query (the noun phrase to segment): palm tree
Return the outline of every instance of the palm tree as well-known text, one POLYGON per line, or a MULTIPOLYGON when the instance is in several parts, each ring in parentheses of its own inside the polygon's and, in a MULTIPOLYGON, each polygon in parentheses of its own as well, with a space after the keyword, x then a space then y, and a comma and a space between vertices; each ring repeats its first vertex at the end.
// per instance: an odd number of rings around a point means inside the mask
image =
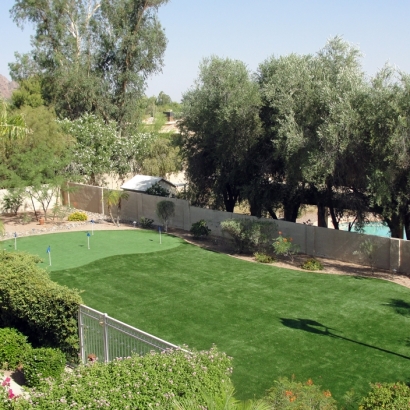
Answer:
POLYGON ((115 190, 105 190, 104 195, 105 200, 107 204, 108 209, 112 222, 118 226, 119 226, 120 214, 121 208, 121 204, 122 200, 126 200, 129 198, 129 194, 127 192, 115 190), (112 212, 115 206, 117 210, 117 218, 116 223, 112 212))

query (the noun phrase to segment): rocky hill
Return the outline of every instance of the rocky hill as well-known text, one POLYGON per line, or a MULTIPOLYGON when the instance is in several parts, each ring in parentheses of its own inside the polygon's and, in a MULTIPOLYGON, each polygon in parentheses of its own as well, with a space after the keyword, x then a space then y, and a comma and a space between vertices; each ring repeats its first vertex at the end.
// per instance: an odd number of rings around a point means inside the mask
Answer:
POLYGON ((17 88, 18 88, 18 84, 17 83, 13 81, 9 81, 7 78, 0 74, 0 98, 5 99, 9 99, 11 96, 13 91, 17 88))

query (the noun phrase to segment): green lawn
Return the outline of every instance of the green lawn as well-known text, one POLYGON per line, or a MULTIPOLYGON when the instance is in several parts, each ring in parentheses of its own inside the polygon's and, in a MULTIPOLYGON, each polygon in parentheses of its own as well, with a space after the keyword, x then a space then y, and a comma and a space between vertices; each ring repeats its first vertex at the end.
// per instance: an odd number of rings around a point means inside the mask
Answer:
MULTIPOLYGON (((330 389, 336 399, 340 399, 344 392, 352 388, 362 396, 367 390, 369 382, 410 381, 410 355, 409 338, 410 310, 410 290, 385 281, 287 270, 243 261, 198 248, 171 237, 164 237, 163 247, 159 246, 157 233, 138 231, 111 231, 106 234, 114 238, 106 255, 121 254, 90 262, 86 265, 79 266, 91 253, 79 245, 69 250, 66 266, 72 258, 76 268, 51 271, 52 279, 62 284, 84 290, 82 296, 85 304, 168 341, 207 350, 213 343, 234 358, 233 380, 238 392, 238 398, 260 397, 278 376, 295 376, 300 380, 311 378, 325 389, 330 389), (126 243, 132 248, 131 241, 138 243, 137 249, 124 252, 126 243)), ((42 241, 41 254, 45 256, 46 247, 59 235, 75 235, 71 233, 38 237, 27 238, 27 251, 31 242, 42 241)), ((61 236, 60 244, 69 243, 61 236)), ((97 244, 97 232, 92 242, 97 244)))

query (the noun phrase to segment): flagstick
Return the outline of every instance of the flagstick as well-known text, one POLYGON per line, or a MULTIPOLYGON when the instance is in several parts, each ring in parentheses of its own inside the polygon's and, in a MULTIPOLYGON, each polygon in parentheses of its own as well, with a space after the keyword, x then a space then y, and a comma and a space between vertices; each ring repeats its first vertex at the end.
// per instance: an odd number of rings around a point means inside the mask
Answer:
POLYGON ((52 266, 51 259, 51 252, 52 251, 48 252, 49 258, 49 266, 52 266))
POLYGON ((160 228, 159 232, 160 236, 160 244, 162 244, 161 230, 160 228))
POLYGON ((90 240, 89 236, 87 236, 88 244, 88 251, 90 248, 90 240))
POLYGON ((92 235, 94 235, 93 231, 94 227, 94 220, 91 220, 92 230, 92 235))
POLYGON ((17 236, 16 232, 14 236, 15 242, 15 250, 17 250, 17 236))

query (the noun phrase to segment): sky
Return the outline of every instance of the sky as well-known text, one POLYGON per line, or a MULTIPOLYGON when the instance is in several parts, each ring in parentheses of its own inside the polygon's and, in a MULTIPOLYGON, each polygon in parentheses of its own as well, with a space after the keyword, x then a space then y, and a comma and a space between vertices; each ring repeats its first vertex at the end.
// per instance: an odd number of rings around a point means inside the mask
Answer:
MULTIPOLYGON (((170 96, 175 101, 180 101, 182 96, 193 84, 198 75, 198 67, 203 58, 214 55, 243 61, 251 71, 257 70, 258 65, 273 55, 278 56, 294 53, 303 54, 314 54, 324 46, 329 38, 339 35, 359 48, 363 55, 362 60, 363 69, 371 77, 387 62, 410 74, 410 0, 252 0, 171 0, 165 5, 159 9, 159 20, 164 28, 168 41, 162 73, 149 78, 146 92, 147 96, 158 95, 161 90, 170 96)), ((15 0, 0 0, 0 74, 9 77, 8 63, 14 61, 14 51, 24 53, 30 50, 30 37, 33 27, 27 26, 22 32, 10 18, 9 11, 15 0)))

